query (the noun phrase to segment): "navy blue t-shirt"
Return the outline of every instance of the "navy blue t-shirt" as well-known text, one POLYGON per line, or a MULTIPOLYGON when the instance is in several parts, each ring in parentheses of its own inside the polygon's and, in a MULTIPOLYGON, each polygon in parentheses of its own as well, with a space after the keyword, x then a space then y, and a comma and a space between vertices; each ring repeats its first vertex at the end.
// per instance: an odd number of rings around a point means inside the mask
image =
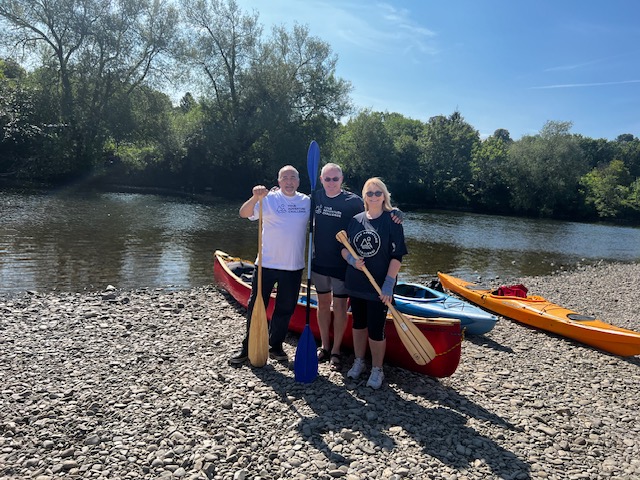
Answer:
MULTIPOLYGON (((392 221, 390 213, 385 211, 381 216, 375 219, 368 219, 365 211, 357 215, 350 221, 347 231, 349 241, 358 255, 364 258, 365 265, 380 287, 384 283, 391 260, 396 259, 401 261, 403 255, 408 253, 405 243, 403 226, 392 221)), ((347 269, 345 283, 348 294, 352 296, 369 300, 379 300, 379 295, 369 281, 365 274, 349 265, 347 269)))
POLYGON ((325 190, 323 189, 314 192, 315 214, 314 251, 312 262, 312 271, 321 274, 344 280, 347 264, 341 255, 342 245, 336 238, 336 234, 341 230, 346 230, 353 216, 364 210, 363 200, 358 196, 350 192, 343 191, 337 196, 332 198, 327 196, 325 190))

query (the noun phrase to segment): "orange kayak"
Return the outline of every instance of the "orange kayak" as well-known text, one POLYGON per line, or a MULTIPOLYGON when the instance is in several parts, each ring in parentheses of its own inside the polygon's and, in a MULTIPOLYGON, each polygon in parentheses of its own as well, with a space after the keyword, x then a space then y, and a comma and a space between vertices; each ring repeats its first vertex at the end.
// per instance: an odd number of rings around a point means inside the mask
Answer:
POLYGON ((617 327, 590 316, 582 315, 553 303, 540 296, 530 295, 524 297, 497 295, 489 288, 442 273, 437 273, 443 287, 465 298, 483 308, 490 311, 536 328, 544 330, 566 337, 616 355, 625 356, 632 356, 640 354, 640 332, 617 327))

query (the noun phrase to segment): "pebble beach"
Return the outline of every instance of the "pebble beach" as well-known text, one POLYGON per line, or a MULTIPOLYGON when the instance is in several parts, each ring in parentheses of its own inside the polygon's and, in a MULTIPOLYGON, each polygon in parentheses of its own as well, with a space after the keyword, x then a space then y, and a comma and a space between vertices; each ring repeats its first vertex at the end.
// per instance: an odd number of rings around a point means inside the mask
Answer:
MULTIPOLYGON (((226 362, 242 340, 245 310, 213 285, 189 290, 149 289, 122 291, 114 287, 97 293, 29 292, 0 297, 0 479, 78 479, 397 479, 640 479, 640 357, 618 357, 502 318, 488 334, 464 339, 460 365, 452 377, 436 379, 385 364, 385 382, 379 391, 366 387, 366 377, 356 382, 345 377, 354 355, 347 351, 343 372, 333 372, 323 363, 318 378, 308 385, 295 382, 292 363, 269 362, 264 368, 232 367, 226 362)), ((523 283, 531 293, 613 324, 639 331, 640 264, 600 264, 542 277, 484 280, 485 284, 523 283)), ((298 338, 291 334, 283 347, 293 361, 298 338)))

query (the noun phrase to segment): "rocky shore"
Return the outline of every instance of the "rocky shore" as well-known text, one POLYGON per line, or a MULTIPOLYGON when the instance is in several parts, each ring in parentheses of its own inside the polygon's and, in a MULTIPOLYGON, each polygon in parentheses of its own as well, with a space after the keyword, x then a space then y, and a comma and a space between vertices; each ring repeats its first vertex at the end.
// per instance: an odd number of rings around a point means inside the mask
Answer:
MULTIPOLYGON (((28 293, 0 298, 0 479, 25 478, 147 479, 156 478, 214 479, 493 479, 640 479, 639 357, 621 358, 503 319, 490 334, 465 339, 460 366, 453 376, 441 380, 385 365, 386 379, 382 389, 376 392, 344 376, 353 356, 349 355, 343 372, 331 372, 325 364, 320 366, 320 376, 310 385, 295 383, 291 365, 270 361, 264 369, 230 367, 226 361, 242 340, 245 313, 226 294, 213 286, 186 291, 152 290, 120 291, 116 289, 92 293, 28 293)), ((587 267, 546 277, 511 279, 528 287, 530 292, 619 326, 639 330, 640 264, 587 267)), ((289 336, 284 349, 294 358, 297 337, 289 336)))

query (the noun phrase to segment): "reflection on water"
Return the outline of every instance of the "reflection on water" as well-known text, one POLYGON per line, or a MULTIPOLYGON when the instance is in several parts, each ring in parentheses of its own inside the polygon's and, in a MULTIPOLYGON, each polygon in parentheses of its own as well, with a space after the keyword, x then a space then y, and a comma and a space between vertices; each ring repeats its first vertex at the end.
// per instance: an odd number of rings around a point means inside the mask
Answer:
MULTIPOLYGON (((111 284, 119 288, 164 287, 168 286, 187 287, 208 284, 212 282, 212 253, 216 248, 253 261, 256 253, 257 223, 238 218, 239 203, 220 200, 207 204, 153 195, 111 193, 39 195, 0 193, 0 293, 27 290, 68 290, 99 289, 111 284)), ((406 215, 404 226, 410 253, 403 265, 400 278, 417 281, 430 279, 440 270, 468 278, 547 274, 563 266, 569 269, 579 263, 594 263, 602 259, 609 261, 640 261, 640 229, 444 212, 410 213, 406 215)))
POLYGON ((238 217, 238 204, 221 202, 215 205, 206 205, 154 195, 100 193, 87 195, 30 195, 0 194, 1 221, 0 228, 0 292, 31 289, 48 290, 53 288, 76 290, 102 288, 109 284, 122 288, 152 287, 173 285, 186 287, 211 283, 212 253, 217 247, 241 255, 255 255, 256 225, 238 217))
POLYGON ((572 268, 579 264, 592 264, 601 260, 627 262, 640 261, 640 229, 569 222, 512 218, 464 213, 431 212, 427 213, 408 213, 405 225, 405 232, 411 253, 403 267, 416 277, 432 277, 434 272, 441 271, 464 276, 471 279, 478 277, 509 277, 527 275, 545 275, 561 268, 572 268))

